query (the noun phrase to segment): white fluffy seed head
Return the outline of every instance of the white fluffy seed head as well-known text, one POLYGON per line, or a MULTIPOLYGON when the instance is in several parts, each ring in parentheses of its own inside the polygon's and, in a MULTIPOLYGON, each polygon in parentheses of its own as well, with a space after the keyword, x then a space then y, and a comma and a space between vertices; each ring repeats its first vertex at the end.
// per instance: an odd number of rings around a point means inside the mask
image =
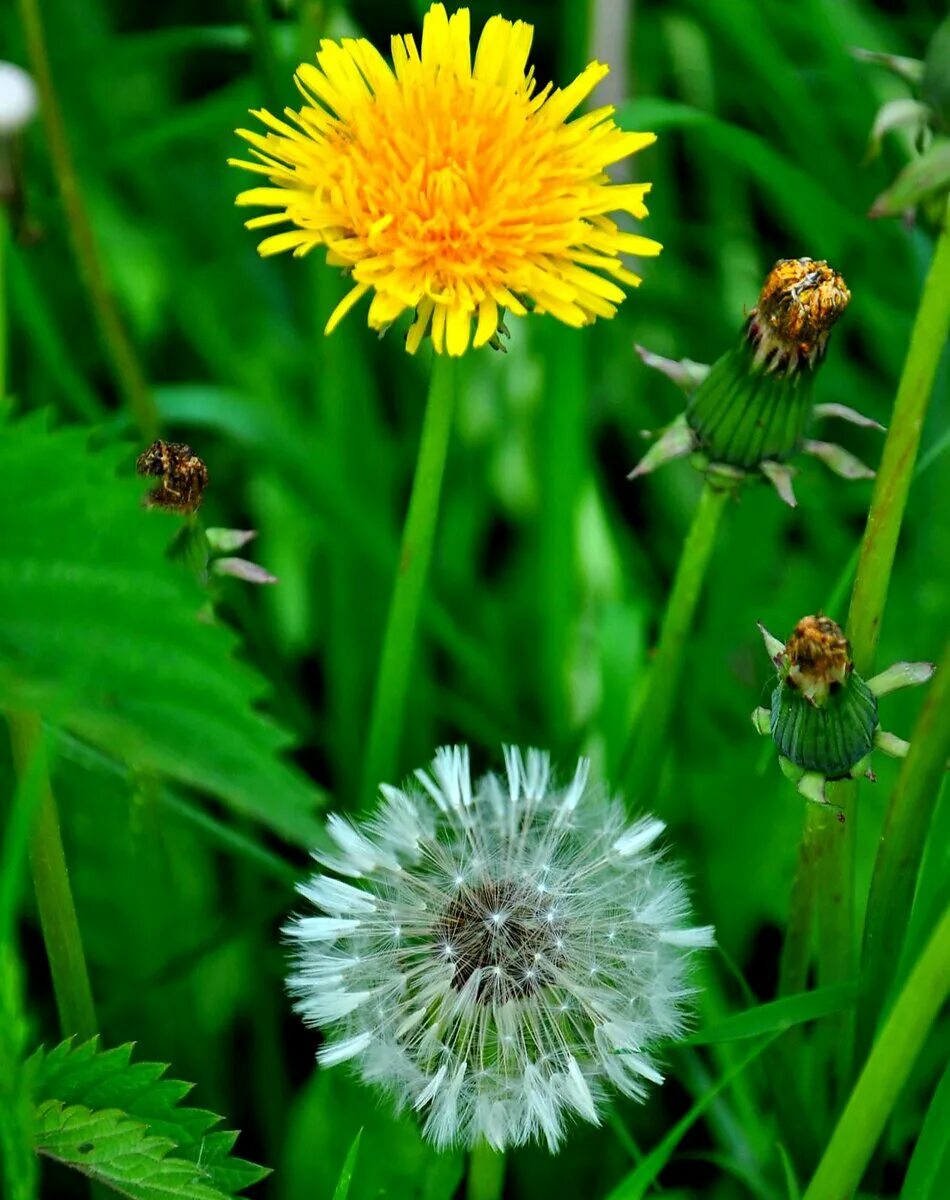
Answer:
POLYGON ((547 754, 505 748, 505 780, 488 775, 472 785, 467 748, 444 748, 404 791, 386 786, 378 813, 359 827, 335 816, 328 827, 339 854, 318 859, 347 882, 319 873, 299 889, 322 915, 297 917, 288 927, 297 962, 289 982, 299 1013, 327 1033, 318 1057, 324 1065, 353 1060, 365 1081, 377 1083, 422 1117, 426 1135, 440 1147, 484 1140, 498 1149, 541 1138, 555 1150, 572 1116, 595 1122, 608 1084, 639 1100, 663 1078, 650 1056, 651 1045, 682 1030, 690 956, 713 941, 712 928, 689 926, 686 887, 655 846, 664 825, 650 816, 628 823, 621 805, 588 784, 589 765, 583 759, 567 786, 555 787, 547 754))

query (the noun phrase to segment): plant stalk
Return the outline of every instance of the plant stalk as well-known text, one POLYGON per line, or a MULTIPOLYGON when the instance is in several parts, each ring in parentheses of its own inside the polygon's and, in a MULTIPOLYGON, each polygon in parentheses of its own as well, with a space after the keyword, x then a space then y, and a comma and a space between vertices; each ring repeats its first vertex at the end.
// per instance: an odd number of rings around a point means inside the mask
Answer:
POLYGON ((493 1149, 486 1142, 482 1141, 474 1146, 470 1153, 468 1174, 466 1188, 466 1200, 501 1200, 504 1186, 505 1162, 504 1154, 493 1149))
POLYGON ((918 308, 877 475, 860 554, 847 625, 856 671, 867 679, 873 674, 879 635, 900 530, 936 370, 950 334, 950 200, 918 308))
POLYGON ((731 492, 714 488, 707 481, 703 487, 690 530, 686 538, 663 619, 658 646, 654 656, 647 686, 619 766, 618 777, 626 789, 627 800, 631 803, 651 792, 659 775, 663 746, 676 698, 685 651, 722 514, 731 492))
POLYGON ((908 927, 918 872, 950 750, 950 646, 949 642, 913 732, 911 747, 890 800, 874 866, 868 900, 863 941, 862 978, 857 1015, 857 1061, 862 1061, 868 1050, 885 1005, 908 927))
POLYGON ((458 364, 446 355, 435 355, 433 364, 417 461, 402 539, 399 560, 389 607, 373 700, 360 797, 362 807, 370 806, 379 783, 395 779, 410 672, 413 661, 419 612, 431 559, 447 453, 454 414, 458 364))
POLYGON ((159 430, 159 418, 148 384, 110 288, 93 229, 88 217, 53 79, 40 7, 39 0, 19 0, 19 7, 31 69, 37 85, 53 170, 62 199, 70 241, 100 334, 120 390, 143 439, 151 441, 159 430))
MULTIPOLYGON (((38 782, 37 806, 30 844, 30 860, 37 903, 63 1035, 84 1040, 96 1035, 97 1027, 92 994, 61 836, 58 809, 44 762, 38 782)), ((38 715, 31 712, 10 712, 8 716, 14 765, 19 779, 25 778, 37 755, 45 756, 42 724, 38 715)))
POLYGON ((863 1068, 803 1200, 837 1200, 854 1195, 888 1118, 914 1065, 937 1015, 950 993, 950 911, 948 907, 934 931, 899 995, 863 1068))

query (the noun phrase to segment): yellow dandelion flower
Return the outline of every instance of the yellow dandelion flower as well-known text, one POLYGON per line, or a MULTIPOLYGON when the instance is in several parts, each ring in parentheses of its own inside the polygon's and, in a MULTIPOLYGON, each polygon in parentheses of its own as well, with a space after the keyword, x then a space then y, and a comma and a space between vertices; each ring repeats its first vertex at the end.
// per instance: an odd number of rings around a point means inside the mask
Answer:
POLYGON ((327 334, 367 292, 373 292, 367 323, 383 331, 406 310, 415 311, 406 346, 413 353, 429 331, 436 351, 456 356, 497 339, 505 313, 547 312, 575 328, 614 314, 625 293, 617 283, 636 286, 641 280, 621 263, 621 254, 655 255, 662 249, 656 241, 621 230, 607 214, 625 212, 642 219, 650 184, 611 185, 604 168, 655 141, 655 134, 621 131, 607 106, 568 120, 610 68, 593 62, 567 87, 537 89, 527 61, 534 30, 529 24, 492 17, 485 25, 472 61, 469 10, 461 9, 450 18, 438 2, 424 17, 421 49, 411 35, 393 37, 391 66, 368 40, 322 41, 315 64, 302 64, 295 77, 305 103, 280 119, 263 110, 254 112, 268 132, 237 131, 251 144, 254 162, 232 160, 234 164, 267 177, 272 185, 241 192, 236 203, 277 209, 246 222, 254 230, 289 222, 291 228, 265 237, 258 250, 264 256, 291 249, 297 257, 324 244, 329 265, 345 268, 355 284, 326 323, 327 334))

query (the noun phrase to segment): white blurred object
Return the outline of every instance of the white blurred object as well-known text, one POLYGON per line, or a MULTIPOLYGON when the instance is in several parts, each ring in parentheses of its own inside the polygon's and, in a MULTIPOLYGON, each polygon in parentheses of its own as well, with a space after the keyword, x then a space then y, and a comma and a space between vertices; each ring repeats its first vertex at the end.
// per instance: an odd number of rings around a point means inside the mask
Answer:
POLYGON ((18 132, 33 119, 38 107, 38 96, 35 84, 32 78, 26 71, 12 63, 0 62, 0 137, 8 137, 18 132))

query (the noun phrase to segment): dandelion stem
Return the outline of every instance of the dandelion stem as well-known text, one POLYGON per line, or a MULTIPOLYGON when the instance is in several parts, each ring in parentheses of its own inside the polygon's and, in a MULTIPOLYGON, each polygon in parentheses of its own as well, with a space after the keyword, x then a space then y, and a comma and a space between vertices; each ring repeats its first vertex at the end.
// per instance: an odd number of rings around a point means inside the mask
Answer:
POLYGON ((0 199, 0 402, 6 397, 8 383, 7 372, 7 357, 8 353, 7 338, 7 289, 6 285, 7 271, 7 258, 11 233, 7 209, 0 199))
POLYGON ((675 701, 686 644, 697 606, 721 516, 730 493, 713 487, 707 482, 704 486, 681 556, 663 620, 660 637, 645 692, 618 770, 618 778, 626 785, 628 801, 650 793, 658 774, 663 745, 675 701))
POLYGON ((837 1200, 854 1194, 884 1127, 921 1050, 936 1016, 950 993, 950 911, 948 907, 934 931, 899 995, 862 1070, 803 1200, 837 1200))
POLYGON ((950 201, 918 309, 877 476, 864 535, 848 617, 847 632, 851 642, 856 671, 868 678, 873 672, 881 622, 905 506, 937 366, 950 334, 950 201))
POLYGON ((63 203, 68 230, 83 282, 88 292, 94 316, 120 390, 143 439, 151 440, 158 431, 159 421, 153 398, 109 285, 96 240, 85 206, 54 84, 40 9, 39 0, 19 0, 19 8, 30 62, 39 93, 52 166, 63 203))
POLYGON ((455 403, 457 363, 447 356, 437 355, 434 360, 414 477, 401 544, 399 560, 388 613, 374 694, 361 791, 361 804, 369 805, 380 782, 392 779, 397 763, 408 684, 420 608, 431 557, 455 403))
POLYGON ((503 1191, 505 1168, 504 1154, 494 1150, 485 1141, 480 1141, 473 1148, 470 1154, 466 1193, 466 1200, 500 1200, 503 1191))
MULTIPOLYGON (((39 915, 63 1034, 84 1039, 94 1036, 97 1030, 92 994, 61 836, 58 811, 45 764, 43 762, 30 848, 30 859, 39 915)), ((39 715, 29 712, 8 713, 13 760, 18 777, 23 780, 31 768, 36 771, 35 756, 45 756, 42 725, 39 715)))
POLYGON ((918 871, 950 749, 950 646, 949 642, 913 733, 911 747, 890 800, 873 871, 866 915, 863 945, 862 978, 857 1015, 857 1039, 858 1061, 862 1061, 872 1040, 892 982, 908 926, 918 871))

